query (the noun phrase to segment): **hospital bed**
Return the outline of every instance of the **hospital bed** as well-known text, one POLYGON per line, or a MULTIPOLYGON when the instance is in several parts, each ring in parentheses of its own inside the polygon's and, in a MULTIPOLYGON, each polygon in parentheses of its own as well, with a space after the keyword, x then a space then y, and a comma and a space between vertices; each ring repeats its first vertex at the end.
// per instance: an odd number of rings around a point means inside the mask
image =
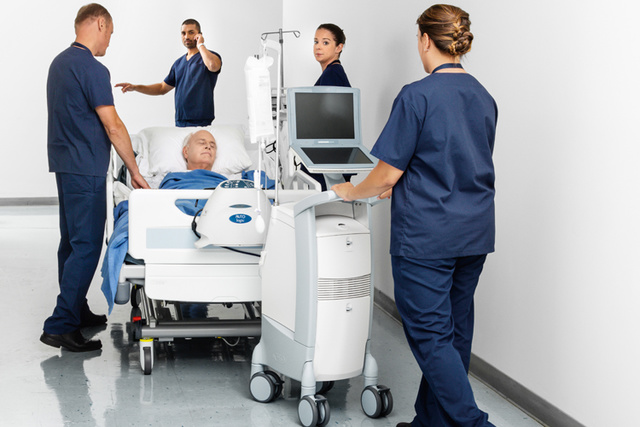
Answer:
MULTIPOLYGON (((113 150, 107 184, 108 212, 107 239, 111 238, 114 231, 113 207, 123 199, 128 199, 128 248, 127 261, 121 266, 114 298, 116 304, 132 303, 133 338, 139 341, 141 367, 145 374, 150 374, 154 363, 154 342, 171 341, 175 338, 218 337, 259 337, 261 332, 260 310, 261 288, 259 269, 261 246, 243 247, 240 251, 216 246, 207 246, 198 250, 194 245, 197 238, 192 229, 193 217, 184 213, 176 207, 176 200, 207 200, 215 190, 131 190, 120 158, 113 150), (194 303, 218 309, 228 307, 228 316, 189 318, 184 315, 185 307, 193 307, 194 303)), ((157 187, 165 173, 186 171, 181 149, 184 138, 195 129, 162 127, 146 128, 131 138, 140 172, 152 187, 157 187)), ((212 170, 232 179, 237 178, 241 172, 256 166, 257 146, 247 143, 243 127, 231 125, 214 125, 208 128, 217 140, 217 157, 212 170)), ((279 199, 294 201, 319 192, 319 184, 307 175, 298 171, 289 182, 289 188, 279 190, 279 199)), ((272 190, 266 194, 273 200, 272 190)))

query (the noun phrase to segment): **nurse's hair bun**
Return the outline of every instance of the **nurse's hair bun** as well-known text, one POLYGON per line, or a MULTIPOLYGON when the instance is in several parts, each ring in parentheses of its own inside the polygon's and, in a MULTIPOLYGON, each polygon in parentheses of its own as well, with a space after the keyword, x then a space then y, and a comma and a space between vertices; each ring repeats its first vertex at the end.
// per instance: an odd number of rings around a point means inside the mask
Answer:
POLYGON ((436 4, 425 10, 417 20, 421 35, 426 33, 440 51, 455 56, 460 56, 465 54, 471 50, 472 41, 474 36, 470 31, 471 22, 469 18, 469 14, 456 6, 440 4, 436 4))

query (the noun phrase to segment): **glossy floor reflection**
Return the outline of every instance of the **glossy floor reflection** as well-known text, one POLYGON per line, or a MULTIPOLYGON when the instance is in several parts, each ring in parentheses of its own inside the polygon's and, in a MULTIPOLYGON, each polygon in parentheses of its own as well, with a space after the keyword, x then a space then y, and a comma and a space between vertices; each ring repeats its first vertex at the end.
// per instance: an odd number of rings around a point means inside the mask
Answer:
MULTIPOLYGON (((256 340, 243 339, 233 348, 219 339, 178 340, 171 346, 159 345, 152 375, 144 376, 140 368, 138 345, 130 340, 130 306, 116 306, 106 327, 85 330, 86 334, 101 338, 103 345, 102 351, 77 354, 49 347, 39 342, 43 321, 51 313, 57 292, 55 255, 58 241, 57 206, 32 206, 28 207, 0 207, 0 288, 4 292, 0 304, 0 321, 4 328, 3 350, 0 354, 0 424, 8 426, 250 426, 258 427, 297 425, 297 398, 281 398, 269 404, 253 402, 249 392, 250 355, 256 340)), ((413 401, 421 376, 406 343, 400 324, 376 308, 374 316, 372 352, 379 365, 379 382, 392 388, 394 410, 388 417, 374 420, 366 417, 360 407, 360 394, 364 385, 361 377, 338 382, 327 395, 331 410, 330 426, 394 426, 401 421, 410 421, 413 416, 413 401)), ((472 383, 479 405, 488 412, 493 423, 502 427, 539 426, 536 422, 473 378, 472 383)), ((96 277, 89 295, 90 306, 98 313, 106 312, 106 303, 100 291, 100 278, 96 277)))

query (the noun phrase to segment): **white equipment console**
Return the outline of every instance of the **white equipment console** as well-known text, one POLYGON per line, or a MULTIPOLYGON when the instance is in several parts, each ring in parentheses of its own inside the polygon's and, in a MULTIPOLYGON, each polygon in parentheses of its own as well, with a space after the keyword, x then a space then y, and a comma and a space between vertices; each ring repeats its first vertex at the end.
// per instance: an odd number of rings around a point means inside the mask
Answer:
POLYGON ((275 372, 268 370, 267 366, 289 377, 301 382, 301 399, 298 406, 299 419, 304 426, 326 425, 330 416, 328 402, 316 389, 317 383, 322 383, 321 391, 328 390, 335 381, 363 375, 365 385, 361 401, 363 409, 367 415, 374 418, 387 415, 392 410, 392 397, 388 388, 377 384, 378 368, 369 350, 373 304, 373 291, 370 222, 371 201, 343 202, 330 190, 296 202, 272 207, 270 229, 261 259, 262 295, 262 339, 254 350, 252 361, 251 393, 257 401, 268 402, 276 398, 282 390, 281 380, 275 372))

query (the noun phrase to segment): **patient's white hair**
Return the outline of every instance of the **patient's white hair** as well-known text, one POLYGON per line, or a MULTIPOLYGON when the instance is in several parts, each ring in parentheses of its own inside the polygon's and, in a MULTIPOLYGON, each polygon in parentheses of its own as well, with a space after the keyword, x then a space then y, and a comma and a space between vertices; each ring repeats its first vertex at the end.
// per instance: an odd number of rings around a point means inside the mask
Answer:
POLYGON ((196 132, 190 132, 185 138, 183 142, 183 148, 187 146, 189 143, 192 137, 195 133, 196 132))
MULTIPOLYGON (((191 132, 184 138, 183 143, 183 149, 188 146, 191 140, 191 139, 195 132, 191 132)), ((183 160, 185 161, 185 165, 189 164, 188 163, 187 157, 183 155, 183 160)))

